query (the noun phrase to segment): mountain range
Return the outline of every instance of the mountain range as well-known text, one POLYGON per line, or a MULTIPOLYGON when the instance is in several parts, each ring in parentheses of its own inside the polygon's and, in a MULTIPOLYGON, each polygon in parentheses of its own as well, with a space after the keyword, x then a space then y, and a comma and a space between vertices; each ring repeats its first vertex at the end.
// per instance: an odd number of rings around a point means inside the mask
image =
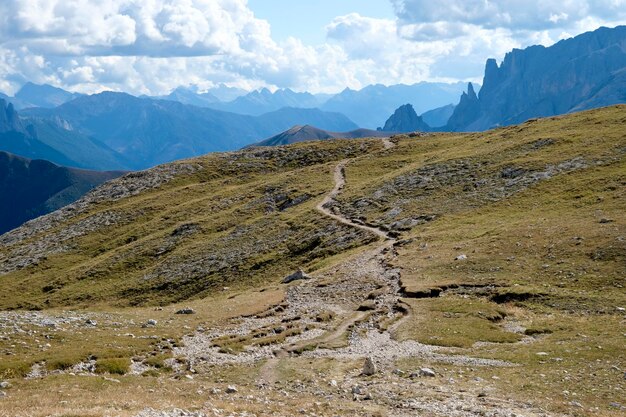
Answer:
POLYGON ((57 117, 43 118, 35 117, 25 118, 20 116, 12 104, 0 99, 0 150, 8 152, 28 158, 47 160, 60 165, 78 168, 101 170, 123 170, 129 168, 129 162, 121 155, 95 139, 74 129, 70 123, 57 117))
POLYGON ((412 85, 398 85, 386 86, 378 84, 369 86, 358 91, 347 89, 330 99, 320 107, 324 110, 340 112, 348 117, 361 127, 375 129, 383 125, 388 115, 394 112, 398 107, 407 103, 411 104, 417 113, 421 114, 434 109, 457 103, 465 87, 465 83, 456 83, 452 84, 420 82, 412 85))
MULTIPOLYGON (((29 121, 34 120, 34 125, 47 127, 60 124, 68 128, 68 132, 103 144, 109 151, 119 156, 124 169, 142 169, 167 162, 199 155, 210 152, 235 150, 266 137, 276 134, 298 124, 312 124, 325 129, 336 131, 352 130, 358 127, 345 116, 316 109, 285 108, 256 117, 236 114, 169 101, 135 97, 124 93, 105 92, 99 94, 80 97, 53 109, 33 108, 22 111, 22 115, 29 121)), ((36 132, 45 141, 51 141, 52 133, 42 127, 36 132)))
POLYGON ((465 83, 457 83, 453 84, 422 82, 411 85, 400 84, 390 86, 380 85, 371 85, 359 90, 346 89, 338 94, 313 94, 306 92, 295 92, 290 89, 279 89, 273 92, 265 88, 242 95, 230 101, 222 101, 211 92, 199 93, 196 88, 179 87, 166 96, 154 97, 213 109, 248 115, 259 115, 286 107, 303 108, 319 108, 325 111, 342 113, 361 127, 374 129, 384 123, 385 116, 404 103, 411 103, 418 113, 424 113, 435 109, 439 110, 432 117, 433 126, 444 126, 451 113, 450 109, 464 91, 465 83))
POLYGON ((20 109, 32 107, 37 107, 52 108, 58 106, 81 96, 81 94, 69 92, 60 88, 55 87, 46 84, 40 85, 28 82, 20 88, 13 98, 0 92, 0 99, 4 99, 5 101, 13 104, 16 109, 20 109))
POLYGON ((472 84, 464 94, 446 126, 441 130, 452 131, 481 131, 494 127, 514 124, 533 118, 557 115, 626 102, 626 26, 619 26, 611 29, 603 28, 561 41, 550 47, 534 46, 522 50, 516 49, 507 54, 500 65, 493 59, 487 60, 482 88, 477 95, 472 84))

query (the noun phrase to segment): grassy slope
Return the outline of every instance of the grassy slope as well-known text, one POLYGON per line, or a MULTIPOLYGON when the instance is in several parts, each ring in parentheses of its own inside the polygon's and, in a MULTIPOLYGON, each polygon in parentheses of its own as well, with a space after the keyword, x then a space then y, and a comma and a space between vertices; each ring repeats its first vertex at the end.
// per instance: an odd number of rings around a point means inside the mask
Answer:
MULTIPOLYGON (((339 200, 343 212, 386 227, 405 219, 419 219, 414 226, 395 227, 404 239, 398 262, 407 292, 450 288, 438 298, 406 299, 414 314, 396 328, 397 336, 449 347, 460 352, 518 362, 522 367, 474 369, 446 367, 462 383, 461 373, 490 380, 501 396, 531 397, 553 410, 592 415, 619 415, 609 404, 621 399, 625 390, 624 313, 616 308, 626 306, 626 219, 623 214, 626 208, 626 107, 619 106, 558 118, 536 121, 480 134, 443 134, 420 138, 398 137, 396 149, 374 154, 359 146, 382 149, 376 141, 337 141, 302 144, 285 148, 305 156, 288 163, 280 151, 271 159, 249 159, 246 152, 198 159, 205 169, 138 196, 93 208, 85 217, 107 210, 123 214, 123 223, 76 239, 73 251, 50 256, 40 264, 0 277, 0 307, 5 308, 96 304, 115 321, 165 320, 177 306, 154 313, 150 308, 112 309, 109 305, 160 304, 183 300, 201 310, 197 316, 177 318, 156 329, 133 331, 176 338, 200 323, 209 327, 240 310, 241 303, 252 312, 281 300, 280 290, 260 293, 299 265, 311 270, 332 263, 334 258, 368 241, 368 237, 330 222, 314 211, 314 206, 332 186, 331 170, 339 159, 363 155, 346 166, 347 185, 339 200), (284 211, 269 211, 280 193, 293 198, 307 193, 312 198, 284 211), (173 240, 173 234, 182 224, 197 224, 192 234, 173 240), (533 343, 511 344, 527 335, 505 331, 504 323, 534 337, 533 343), (571 401, 584 403, 585 411, 572 408, 571 401), (467 261, 454 261, 459 254, 467 254, 467 261), (424 223, 424 214, 435 218, 424 223), (181 270, 181 264, 195 267, 181 270)), ((65 345, 53 341, 51 351, 42 353, 36 346, 20 348, 4 374, 18 373, 41 356, 51 362, 62 358, 65 345)), ((126 357, 150 352, 154 347, 142 338, 134 345, 118 338, 98 349, 100 357, 126 357)), ((121 333, 115 326, 103 325, 90 347, 121 333)), ((408 371, 425 364, 405 359, 396 365, 408 371)), ((84 357, 89 347, 74 351, 73 362, 84 357)), ((13 350, 2 341, 2 350, 13 350)))
POLYGON ((414 312, 413 318, 401 324, 397 336, 443 346, 471 348, 479 355, 515 361, 524 367, 485 372, 483 377, 499 376, 501 391, 528 397, 538 395, 547 403, 559 403, 565 412, 572 412, 571 401, 594 405, 596 412, 612 410, 609 404, 623 397, 626 359, 623 309, 626 305, 626 107, 619 106, 558 118, 537 121, 480 134, 436 136, 418 140, 400 139, 398 150, 377 163, 378 171, 364 160, 347 168, 348 187, 342 197, 342 209, 375 224, 389 225, 400 219, 434 214, 436 219, 401 232, 408 241, 400 248, 399 265, 406 290, 417 294, 443 289, 441 298, 405 299, 414 312), (537 338, 533 344, 498 344, 476 342, 513 342, 525 336, 503 331, 503 320, 537 338), (428 176, 432 166, 442 167, 430 180, 413 187, 409 178, 428 176), (521 168, 527 173, 515 178, 502 178, 506 168, 521 168), (554 171, 552 178, 526 182, 532 173, 554 171), (468 257, 465 261, 454 260, 463 253, 468 257), (454 176, 454 172, 467 171, 463 176, 454 176), (549 167, 565 167, 559 172, 549 167))
MULTIPOLYGON (((368 148, 381 147, 377 141, 355 143, 339 142, 296 148, 290 157, 285 151, 261 151, 254 155, 270 155, 271 159, 252 158, 246 153, 207 156, 197 160, 204 168, 192 175, 180 177, 158 189, 112 203, 102 203, 56 228, 37 235, 23 244, 57 238, 59 233, 103 213, 120 219, 117 223, 71 240, 71 249, 63 253, 49 256, 35 267, 26 268, 0 277, 0 308, 38 308, 62 305, 90 305, 101 302, 125 305, 160 304, 201 297, 224 287, 251 286, 274 280, 300 267, 311 268, 328 257, 372 240, 371 236, 325 219, 313 209, 317 201, 332 185, 331 171, 336 160, 365 153, 368 148)), ((13 247, 1 248, 8 258, 13 247)))

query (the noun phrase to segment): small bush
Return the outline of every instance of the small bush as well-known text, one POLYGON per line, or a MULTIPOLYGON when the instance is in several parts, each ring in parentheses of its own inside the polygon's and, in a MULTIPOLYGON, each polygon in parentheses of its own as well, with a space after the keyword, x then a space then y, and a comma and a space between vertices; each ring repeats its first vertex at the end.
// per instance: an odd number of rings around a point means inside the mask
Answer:
POLYGON ((96 365, 96 373, 101 374, 106 374, 104 373, 112 374, 123 375, 129 372, 131 362, 129 358, 112 358, 110 359, 103 359, 97 360, 96 365))
POLYGON ((27 363, 19 361, 14 362, 6 361, 3 359, 0 363, 0 379, 5 379, 22 378, 27 376, 31 369, 31 365, 27 363))
POLYGON ((332 321, 335 315, 332 311, 323 311, 318 314, 315 321, 324 323, 332 321))
POLYGON ((148 358, 144 361, 144 365, 151 366, 158 369, 164 368, 166 367, 165 360, 166 360, 172 357, 169 355, 155 355, 157 356, 152 356, 148 358))
POLYGON ((73 367, 76 363, 78 362, 74 360, 69 358, 55 358, 46 361, 46 366, 48 370, 67 370, 73 367))
POLYGON ((552 332, 553 331, 547 328, 527 328, 524 332, 525 335, 530 336, 546 334, 551 334, 552 332))

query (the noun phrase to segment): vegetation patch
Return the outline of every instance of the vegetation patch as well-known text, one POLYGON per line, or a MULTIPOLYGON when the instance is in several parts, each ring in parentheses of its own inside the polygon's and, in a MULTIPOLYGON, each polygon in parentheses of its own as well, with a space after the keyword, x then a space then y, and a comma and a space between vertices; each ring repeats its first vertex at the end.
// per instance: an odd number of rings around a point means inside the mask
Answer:
POLYGON ((103 374, 109 374, 124 375, 130 371, 131 360, 128 358, 110 358, 108 359, 98 359, 96 362, 96 373, 103 374))

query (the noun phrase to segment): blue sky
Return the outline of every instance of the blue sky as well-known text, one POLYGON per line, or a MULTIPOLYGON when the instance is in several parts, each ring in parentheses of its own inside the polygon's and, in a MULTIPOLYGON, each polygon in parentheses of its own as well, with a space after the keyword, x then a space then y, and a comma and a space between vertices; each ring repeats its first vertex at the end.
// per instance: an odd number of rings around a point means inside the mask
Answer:
POLYGON ((124 91, 135 94, 164 95, 176 87, 194 85, 203 91, 220 84, 251 90, 261 88, 289 88, 299 91, 334 93, 347 88, 358 89, 374 83, 393 84, 426 81, 481 81, 485 62, 489 58, 501 60, 509 50, 537 44, 546 45, 604 26, 626 25, 626 0, 255 0, 0 0, 0 92, 12 94, 25 82, 46 83, 73 91, 91 93, 106 90, 124 91))
POLYGON ((271 24, 273 37, 277 40, 283 40, 289 37, 297 37, 310 44, 318 44, 325 42, 326 34, 324 29, 335 17, 356 12, 364 16, 388 19, 395 18, 393 7, 390 1, 386 0, 314 0, 310 1, 302 0, 249 0, 248 4, 257 17, 268 20, 271 24))

